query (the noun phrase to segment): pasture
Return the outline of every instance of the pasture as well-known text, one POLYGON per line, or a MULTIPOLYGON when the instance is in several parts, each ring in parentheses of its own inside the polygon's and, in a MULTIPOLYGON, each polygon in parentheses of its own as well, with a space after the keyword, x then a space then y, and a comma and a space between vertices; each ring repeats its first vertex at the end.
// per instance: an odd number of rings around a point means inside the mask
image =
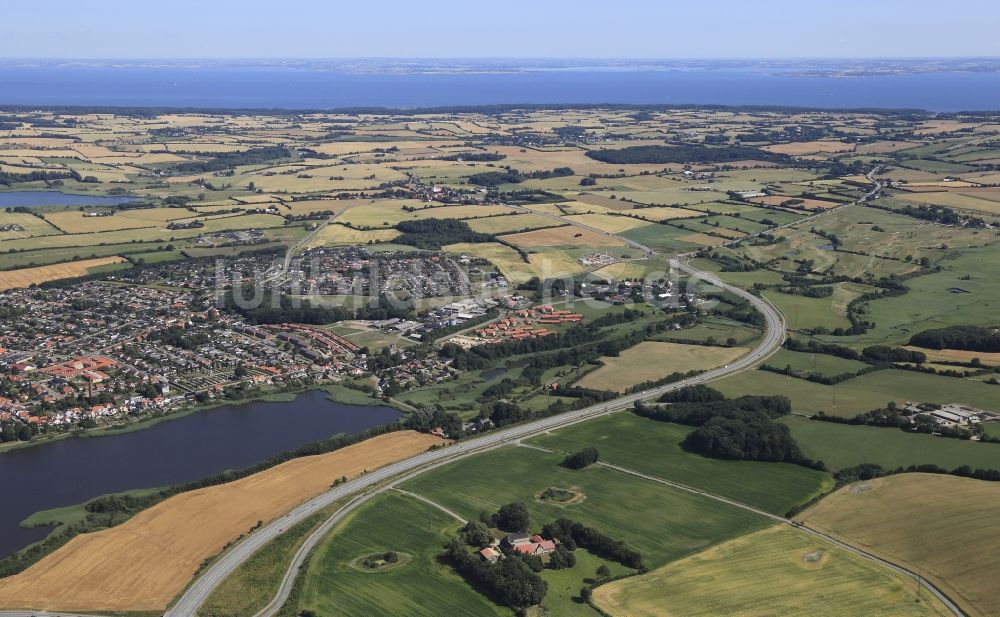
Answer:
POLYGON ((912 335, 926 329, 943 327, 949 325, 977 325, 990 326, 996 324, 996 302, 992 299, 1000 297, 1000 281, 993 273, 993 264, 1000 262, 1000 244, 994 243, 988 246, 951 252, 939 262, 941 270, 907 280, 908 293, 901 296, 880 299, 870 302, 867 318, 876 322, 874 328, 861 335, 831 339, 841 343, 870 345, 877 343, 906 344, 912 335))
POLYGON ((604 613, 613 617, 714 617, 718 615, 766 615, 776 617, 839 617, 843 615, 877 615, 889 617, 930 617, 943 614, 944 607, 926 593, 919 597, 915 581, 825 541, 784 525, 778 525, 725 543, 643 575, 620 580, 595 588, 593 601, 604 613))
POLYGON ((627 411, 565 428, 533 438, 528 443, 554 450, 573 452, 591 446, 599 449, 601 461, 726 497, 780 515, 831 488, 833 484, 829 474, 790 464, 715 459, 684 451, 680 445, 686 435, 693 429, 686 426, 647 419, 627 411))
POLYGON ((650 381, 665 377, 675 372, 686 372, 694 370, 705 370, 726 364, 745 354, 749 350, 741 347, 726 348, 654 341, 645 341, 621 352, 618 357, 601 357, 602 367, 587 374, 574 385, 588 388, 624 392, 627 388, 646 381, 650 381))
POLYGON ((325 491, 334 480, 343 476, 351 477, 422 452, 442 440, 431 436, 408 431, 387 434, 326 454, 295 459, 265 471, 228 483, 179 494, 143 511, 121 525, 103 531, 78 536, 22 573, 0 580, 0 605, 84 611, 160 611, 187 584, 204 560, 219 552, 227 543, 251 529, 259 521, 269 521, 307 499, 325 491))
POLYGON ((719 380, 712 385, 728 395, 781 393, 792 400, 793 411, 810 415, 820 411, 842 417, 850 417, 884 406, 891 400, 901 405, 907 402, 934 402, 942 404, 958 402, 984 409, 1000 411, 1000 388, 974 380, 889 369, 855 377, 834 386, 828 386, 793 377, 758 370, 739 373, 719 380))
POLYGON ((840 540, 891 560, 919 573, 939 586, 970 615, 1000 615, 1000 586, 996 585, 995 574, 1000 566, 1000 553, 993 546, 994 539, 1000 535, 1000 519, 995 515, 1000 503, 1000 484, 945 475, 901 474, 857 483, 844 487, 796 517, 808 526, 830 534, 840 540))
POLYGON ((830 355, 791 351, 782 347, 765 362, 772 366, 783 369, 789 367, 798 374, 809 375, 837 376, 846 373, 854 373, 868 366, 864 361, 846 359, 830 355))
POLYGON ((873 463, 888 469, 924 464, 936 464, 949 470, 966 464, 974 468, 1000 469, 1000 445, 996 444, 940 437, 926 434, 905 432, 897 428, 847 425, 810 420, 799 416, 789 416, 779 420, 790 428, 792 435, 806 456, 815 460, 821 460, 833 471, 865 463, 873 463))

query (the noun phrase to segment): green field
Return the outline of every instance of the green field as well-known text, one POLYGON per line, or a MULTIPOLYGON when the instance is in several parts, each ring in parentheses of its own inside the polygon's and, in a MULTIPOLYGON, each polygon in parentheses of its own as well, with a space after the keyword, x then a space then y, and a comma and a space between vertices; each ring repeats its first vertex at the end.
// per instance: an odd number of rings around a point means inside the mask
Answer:
POLYGON ((861 361, 842 358, 830 355, 791 351, 786 349, 781 349, 765 361, 768 365, 782 369, 789 367, 797 373, 834 376, 846 373, 854 373, 868 366, 867 364, 861 361))
POLYGON ((449 539, 457 533, 460 523, 441 511, 411 497, 396 493, 387 493, 376 497, 354 512, 322 541, 315 550, 305 575, 301 606, 317 615, 383 615, 436 617, 442 615, 510 615, 508 611, 496 605, 470 587, 438 559, 449 539), (406 555, 400 566, 383 571, 363 571, 351 563, 356 560, 383 551, 394 551, 406 555))
POLYGON ((785 526, 779 525, 732 541, 645 575, 625 579, 597 588, 594 594, 595 603, 611 617, 711 617, 726 615, 837 617, 853 615, 873 615, 898 617, 942 615, 944 607, 925 593, 919 602, 916 582, 818 538, 785 526))
POLYGON ((748 346, 760 337, 760 330, 744 324, 722 317, 709 315, 703 317, 697 324, 692 327, 679 330, 668 330, 651 337, 652 340, 665 341, 702 341, 707 342, 712 338, 716 344, 723 344, 730 338, 735 338, 739 346, 748 346))
POLYGON ((807 457, 823 461, 832 471, 864 463, 875 463, 887 469, 923 464, 935 464, 949 469, 968 464, 974 468, 1000 469, 1000 444, 982 443, 915 433, 908 433, 896 428, 845 425, 811 420, 794 415, 779 420, 790 427, 793 436, 807 457))
POLYGON ((818 327, 825 327, 829 329, 840 328, 849 328, 851 324, 842 309, 838 309, 838 305, 845 307, 850 300, 857 295, 845 290, 844 294, 852 297, 843 300, 836 295, 825 298, 814 298, 798 295, 786 294, 774 291, 768 291, 763 295, 774 304, 783 314, 790 330, 799 330, 818 327))
POLYGON ((748 272, 722 272, 720 264, 714 261, 707 259, 698 258, 690 261, 691 265, 696 268, 703 271, 715 273, 722 281, 735 285, 743 287, 752 287, 754 283, 759 283, 767 285, 777 285, 784 282, 783 277, 779 274, 770 270, 760 269, 748 272))
POLYGON ((720 495, 781 515, 833 486, 829 474, 790 464, 712 459, 681 450, 680 443, 692 428, 643 418, 631 413, 619 413, 569 427, 532 439, 529 443, 551 449, 569 452, 592 446, 598 448, 602 461, 720 495))
POLYGON ((906 281, 909 292, 901 296, 876 300, 870 303, 868 316, 877 326, 864 334, 853 337, 829 338, 833 342, 865 344, 882 343, 906 343, 913 334, 924 330, 952 325, 995 325, 997 321, 997 298, 1000 298, 1000 280, 993 274, 996 263, 1000 263, 1000 245, 994 244, 988 247, 964 250, 941 262, 942 271, 916 277, 906 281), (948 293, 951 288, 961 289, 968 293, 948 293))
POLYGON ((474 518, 482 511, 495 511, 499 506, 512 501, 523 501, 528 507, 535 527, 560 517, 567 517, 598 528, 641 552, 647 565, 656 567, 693 551, 761 527, 767 521, 760 516, 702 497, 602 467, 592 467, 582 471, 571 471, 559 465, 564 455, 520 447, 505 447, 439 468, 405 484, 403 488, 432 499, 466 518, 474 518), (548 487, 568 488, 584 495, 579 503, 563 505, 540 501, 537 497, 548 487))
POLYGON ((781 394, 790 398, 795 412, 813 414, 820 411, 837 416, 849 417, 885 406, 891 399, 901 404, 908 402, 963 403, 984 409, 1000 411, 1000 388, 979 381, 890 369, 855 377, 834 386, 822 385, 797 378, 763 371, 745 371, 719 380, 712 385, 730 397, 745 394, 781 394))

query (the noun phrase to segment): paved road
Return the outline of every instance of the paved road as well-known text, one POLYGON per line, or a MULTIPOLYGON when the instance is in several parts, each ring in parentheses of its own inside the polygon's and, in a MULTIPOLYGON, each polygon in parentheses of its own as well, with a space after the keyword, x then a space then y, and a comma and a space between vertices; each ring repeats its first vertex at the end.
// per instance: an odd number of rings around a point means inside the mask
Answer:
MULTIPOLYGON (((351 502, 352 509, 375 494, 388 490, 404 476, 408 478, 459 458, 497 448, 512 442, 630 407, 637 401, 649 399, 686 386, 703 383, 748 369, 778 349, 784 340, 785 328, 783 317, 770 303, 741 289, 725 284, 711 273, 704 273, 676 260, 673 266, 744 298, 766 317, 766 332, 762 341, 749 353, 728 365, 710 370, 682 381, 624 396, 583 409, 492 432, 386 466, 343 484, 307 502, 252 533, 213 563, 182 595, 166 615, 170 617, 187 617, 195 614, 197 609, 220 583, 258 550, 293 525, 303 520, 314 512, 344 498, 360 493, 364 497, 351 502)), ((289 568, 282 586, 282 591, 289 590, 302 561, 297 561, 289 568)), ((322 534, 313 534, 300 550, 303 558, 322 539, 322 534)), ((344 514, 342 509, 333 517, 340 521, 344 514)), ((281 607, 280 594, 272 606, 281 607)), ((261 615, 273 615, 275 612, 262 612, 261 615)))
MULTIPOLYGON (((713 274, 701 272, 687 264, 674 260, 675 267, 745 299, 766 317, 766 328, 763 340, 748 354, 729 364, 681 381, 625 396, 583 409, 488 433, 388 465, 340 485, 306 502, 252 533, 221 556, 183 592, 176 603, 165 613, 165 617, 189 617, 195 615, 198 608, 225 579, 257 551, 293 525, 304 520, 317 511, 344 499, 352 499, 306 539, 286 573, 279 592, 270 605, 259 613, 258 617, 273 616, 288 597, 297 574, 308 554, 333 527, 352 511, 369 499, 417 475, 467 456, 491 450, 527 438, 627 408, 637 401, 650 399, 683 387, 703 383, 746 370, 769 356, 782 345, 785 335, 785 322, 780 312, 766 300, 723 282, 713 274)), ((964 615, 945 595, 927 582, 922 582, 958 616, 964 615)), ((0 612, 2 617, 27 617, 46 614, 39 612, 0 612)), ((853 548, 858 553, 885 564, 900 572, 913 575, 906 570, 853 548)), ((78 617, 66 614, 48 613, 56 617, 78 617)), ((850 549, 848 545, 834 542, 850 549)))

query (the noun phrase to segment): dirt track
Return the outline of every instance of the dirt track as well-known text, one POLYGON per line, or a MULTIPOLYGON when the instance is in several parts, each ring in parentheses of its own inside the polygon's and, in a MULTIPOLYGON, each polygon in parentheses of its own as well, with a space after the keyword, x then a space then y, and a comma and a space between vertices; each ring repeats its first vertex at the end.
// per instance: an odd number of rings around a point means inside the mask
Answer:
POLYGON ((323 455, 296 459, 260 473, 229 483, 177 495, 144 511, 120 526, 96 533, 77 536, 66 545, 21 574, 0 580, 0 607, 73 611, 160 611, 181 591, 205 560, 220 551, 229 542, 249 530, 259 521, 268 521, 328 489, 333 481, 342 476, 352 477, 427 450, 431 445, 441 443, 440 439, 411 431, 390 433, 323 455))

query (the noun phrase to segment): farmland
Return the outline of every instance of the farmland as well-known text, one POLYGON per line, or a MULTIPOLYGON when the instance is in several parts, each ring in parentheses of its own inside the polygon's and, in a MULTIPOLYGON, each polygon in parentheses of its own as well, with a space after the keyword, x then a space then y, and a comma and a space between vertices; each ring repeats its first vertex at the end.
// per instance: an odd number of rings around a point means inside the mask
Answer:
POLYGON ((686 452, 679 445, 692 428, 679 425, 655 421, 629 413, 621 413, 604 418, 566 428, 534 438, 529 443, 551 449, 569 452, 578 451, 585 447, 598 447, 602 461, 717 494, 781 515, 830 487, 831 482, 827 474, 795 465, 714 459, 686 452))
POLYGON ((1000 590, 995 584, 994 574, 999 566, 997 552, 990 548, 998 524, 995 512, 1000 503, 1000 490, 995 483, 957 477, 920 474, 901 474, 848 485, 805 512, 799 517, 809 526, 831 534, 841 540, 902 564, 939 585, 971 615, 1000 615, 1000 590))
MULTIPOLYGON (((691 278, 665 282, 668 258, 683 253, 696 267, 757 292, 783 312, 791 337, 861 349, 871 344, 906 345, 915 332, 950 325, 996 326, 1000 215, 994 143, 1000 127, 988 116, 716 109, 499 108, 462 111, 318 113, 19 113, 0 142, 0 173, 16 191, 55 190, 86 196, 127 196, 128 206, 42 206, 0 212, 0 290, 115 269, 115 278, 74 297, 77 287, 7 292, 21 302, 61 299, 46 321, 31 313, 31 344, 23 344, 16 316, 4 324, 3 406, 21 406, 66 434, 89 423, 71 410, 97 407, 83 378, 70 388, 42 370, 82 355, 108 354, 120 363, 95 392, 130 418, 129 399, 191 399, 256 395, 282 383, 318 383, 350 403, 389 402, 414 413, 441 411, 454 434, 491 429, 484 417, 511 404, 522 419, 591 404, 588 399, 682 373, 732 364, 762 337, 761 321, 726 297, 711 305, 687 294, 691 278), (553 326, 550 338, 464 355, 444 342, 464 329, 466 344, 483 343, 470 320, 493 321, 547 302, 582 314, 582 324, 553 326), (210 263, 248 281, 267 268, 267 293, 310 305, 266 312, 211 311, 210 263), (92 311, 122 292, 138 309, 103 338, 92 311), (388 289, 366 276, 381 259, 392 274, 415 269, 417 285, 388 289), (658 309, 634 282, 650 283, 681 306, 658 309), (873 168, 886 183, 877 199, 853 203, 869 190, 873 168), (554 300, 544 297, 545 280, 572 277, 554 300), (340 336, 319 350, 304 339, 318 333, 340 336), (408 302, 388 308, 378 302, 398 290, 408 302), (632 348, 602 347, 631 332, 632 348), (439 271, 447 280, 429 291, 421 285, 439 271), (40 170, 57 174, 44 180, 18 175, 40 170), (292 292, 302 280, 319 289, 292 292), (654 248, 649 256, 624 239, 654 248)), ((782 418, 806 457, 824 460, 830 472, 800 466, 702 457, 680 447, 693 428, 648 420, 625 411, 436 468, 402 486, 471 520, 515 499, 526 503, 535 526, 567 515, 640 550, 652 572, 597 588, 597 602, 611 614, 833 613, 923 615, 933 606, 914 603, 908 581, 790 529, 767 529, 766 517, 669 485, 682 484, 781 516, 832 488, 832 472, 860 463, 1000 468, 1000 446, 889 429, 782 418), (578 472, 559 465, 566 452, 598 447, 601 462, 578 472), (581 499, 561 504, 539 497, 548 488, 571 490, 581 499)), ((399 433, 324 456, 298 460, 243 480, 175 496, 106 531, 79 536, 33 567, 0 581, 0 605, 89 611, 160 611, 225 544, 330 485, 441 442, 430 437, 399 433)), ((339 524, 316 551, 302 579, 299 609, 321 614, 506 614, 437 559, 460 522, 414 497, 393 491, 373 498, 339 524), (405 555, 400 565, 376 572, 359 569, 357 560, 386 550, 405 555)), ((1000 390, 985 371, 965 379, 887 367, 828 386, 810 380, 866 371, 870 362, 781 349, 765 362, 790 374, 750 369, 712 383, 726 395, 787 395, 796 414, 855 415, 894 402, 959 402, 1000 412, 1000 390)), ((886 493, 925 528, 946 536, 944 500, 958 503, 958 545, 972 552, 970 526, 993 532, 974 504, 992 505, 995 495, 965 482, 966 498, 937 476, 938 492, 886 493)), ((212 602, 205 615, 252 614, 305 533, 303 527, 253 560, 212 602)), ((551 587, 540 611, 554 617, 596 613, 577 596, 600 565, 619 575, 631 572, 580 549, 578 567, 541 574, 551 587)), ((978 603, 995 601, 982 573, 967 571, 946 548, 928 571, 978 603)), ((817 521, 851 530, 855 494, 841 491, 814 508, 817 521)), ((1000 365, 995 353, 946 350, 928 354, 940 371, 976 359, 1000 365)), ((885 540, 903 559, 922 562, 927 556, 887 529, 885 540)), ((995 572, 996 565, 977 555, 976 567, 995 572)))
POLYGON ((324 455, 296 459, 260 473, 230 483, 182 493, 139 513, 126 523, 104 531, 77 536, 59 550, 22 573, 0 580, 0 605, 29 606, 97 611, 160 610, 184 587, 204 560, 219 552, 230 541, 251 529, 258 522, 275 518, 303 500, 326 490, 335 478, 355 476, 363 472, 421 452, 441 440, 430 436, 406 432, 392 433, 324 455))
POLYGON ((27 287, 31 285, 52 281, 83 276, 97 268, 121 263, 125 261, 121 256, 99 258, 76 261, 54 265, 6 271, 0 271, 0 291, 18 287, 27 287))
POLYGON ((364 616, 384 610, 395 615, 432 617, 445 613, 487 615, 504 615, 508 613, 471 588, 455 573, 438 559, 443 547, 457 532, 461 523, 437 509, 411 497, 397 493, 388 493, 374 499, 352 514, 324 539, 311 558, 302 593, 301 607, 314 613, 364 616), (407 555, 401 566, 378 572, 365 572, 355 564, 361 557, 386 551, 394 551, 407 555))
POLYGON ((433 470, 404 484, 403 488, 431 499, 466 518, 474 518, 482 511, 495 511, 500 505, 513 501, 524 501, 533 519, 541 524, 565 516, 596 527, 642 552, 646 564, 656 567, 700 548, 762 527, 766 521, 759 516, 694 495, 605 468, 593 467, 581 472, 569 470, 559 465, 564 455, 516 447, 506 447, 433 470), (550 486, 569 488, 586 496, 581 502, 565 505, 539 500, 537 496, 550 486))
POLYGON ((623 351, 618 357, 602 357, 603 366, 585 376, 577 384, 583 387, 621 392, 637 384, 662 378, 676 372, 682 373, 694 370, 703 370, 731 362, 747 352, 746 348, 735 347, 729 348, 650 341, 646 341, 623 351))
POLYGON ((750 371, 724 378, 714 386, 728 395, 780 393, 790 398, 794 411, 811 414, 821 411, 836 416, 849 417, 885 406, 890 400, 902 404, 912 400, 943 403, 957 402, 992 410, 1000 408, 996 387, 978 381, 890 369, 855 377, 833 387, 764 371, 750 371))
POLYGON ((563 226, 516 234, 501 236, 502 240, 527 248, 546 247, 565 245, 576 247, 600 247, 625 246, 620 239, 572 226, 563 226))
POLYGON ((792 435, 807 457, 822 461, 833 471, 865 463, 877 464, 888 470, 914 465, 933 464, 952 470, 965 464, 975 468, 995 469, 1000 468, 1000 446, 996 444, 946 438, 918 433, 908 433, 894 427, 853 426, 814 421, 795 416, 790 416, 780 420, 791 428, 792 435))
POLYGON ((931 616, 940 614, 944 609, 935 599, 926 597, 918 604, 916 583, 910 579, 884 569, 829 543, 784 526, 775 526, 722 544, 649 573, 600 586, 594 592, 593 601, 605 613, 614 617, 663 617, 683 615, 692 617, 742 614, 838 616, 842 615, 931 616))

